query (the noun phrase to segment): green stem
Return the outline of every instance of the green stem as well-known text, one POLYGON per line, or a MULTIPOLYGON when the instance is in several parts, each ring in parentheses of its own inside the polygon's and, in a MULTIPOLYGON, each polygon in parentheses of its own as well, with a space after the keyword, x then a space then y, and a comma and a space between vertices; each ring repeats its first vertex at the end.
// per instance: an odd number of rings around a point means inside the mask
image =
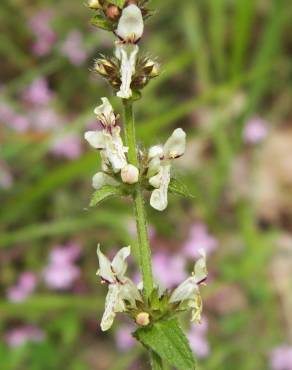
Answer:
MULTIPOLYGON (((136 222, 139 246, 139 262, 142 273, 145 298, 149 297, 153 289, 153 281, 151 257, 151 252, 148 235, 146 214, 144 205, 143 192, 142 186, 139 182, 135 187, 135 191, 133 197, 136 222)), ((135 129, 135 123, 133 109, 133 102, 126 100, 124 101, 125 119, 125 131, 126 143, 128 147, 128 161, 139 169, 139 163, 138 159, 135 129)))

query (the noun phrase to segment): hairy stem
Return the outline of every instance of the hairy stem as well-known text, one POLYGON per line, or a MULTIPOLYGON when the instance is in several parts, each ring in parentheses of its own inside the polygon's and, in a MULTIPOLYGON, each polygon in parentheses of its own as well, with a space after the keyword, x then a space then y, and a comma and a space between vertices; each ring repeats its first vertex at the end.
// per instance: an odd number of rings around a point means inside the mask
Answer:
MULTIPOLYGON (((143 279, 144 293, 146 298, 149 297, 153 289, 153 280, 151 258, 151 252, 148 235, 147 222, 143 196, 143 192, 141 184, 137 183, 133 197, 137 231, 139 246, 139 261, 143 279)), ((126 143, 129 149, 128 152, 128 161, 139 169, 139 162, 137 152, 134 115, 133 110, 133 103, 129 100, 124 101, 125 119, 125 131, 126 143)))

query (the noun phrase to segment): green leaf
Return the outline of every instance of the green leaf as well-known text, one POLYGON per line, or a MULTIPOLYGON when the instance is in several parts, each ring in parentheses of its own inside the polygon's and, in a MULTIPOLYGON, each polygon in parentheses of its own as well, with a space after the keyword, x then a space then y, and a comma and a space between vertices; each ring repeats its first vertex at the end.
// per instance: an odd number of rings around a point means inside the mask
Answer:
POLYGON ((177 319, 173 319, 165 321, 160 321, 148 327, 139 329, 133 334, 145 347, 154 352, 160 357, 171 365, 180 370, 195 370, 196 367, 194 358, 187 339, 179 325, 177 319))
POLYGON ((124 7, 126 0, 111 0, 109 1, 112 5, 113 4, 117 6, 121 9, 124 7))
POLYGON ((170 183, 169 186, 169 192, 175 194, 186 197, 190 198, 194 198, 194 195, 190 193, 190 192, 186 186, 184 184, 177 180, 173 178, 172 178, 170 183))
POLYGON ((115 186, 107 185, 105 185, 100 189, 94 192, 90 202, 90 207, 93 207, 97 205, 101 202, 109 198, 116 196, 122 196, 126 195, 126 194, 123 188, 115 186))
POLYGON ((90 23, 94 26, 95 26, 104 30, 110 31, 114 31, 115 28, 114 23, 113 23, 100 14, 96 14, 91 20, 90 23))
POLYGON ((152 370, 163 370, 163 367, 162 360, 156 353, 152 351, 151 354, 151 366, 152 370))

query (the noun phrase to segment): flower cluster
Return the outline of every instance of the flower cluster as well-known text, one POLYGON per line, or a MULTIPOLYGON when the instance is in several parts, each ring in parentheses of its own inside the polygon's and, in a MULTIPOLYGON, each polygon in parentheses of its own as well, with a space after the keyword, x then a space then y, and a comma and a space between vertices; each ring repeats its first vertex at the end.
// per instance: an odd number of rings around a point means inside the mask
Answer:
POLYGON ((98 27, 112 31, 118 39, 116 42, 115 56, 110 58, 102 56, 96 60, 94 70, 107 80, 117 92, 117 96, 123 99, 129 99, 139 95, 139 91, 153 78, 158 76, 159 72, 159 64, 155 61, 146 57, 138 57, 139 50, 138 41, 142 38, 144 30, 144 19, 150 15, 150 11, 146 7, 147 1, 139 1, 135 2, 127 1, 120 1, 117 6, 107 1, 98 1, 94 0, 89 2, 89 7, 97 11, 96 15, 93 19, 92 23, 98 27))
POLYGON ((104 332, 111 327, 116 314, 117 313, 126 311, 126 304, 128 304, 129 308, 136 308, 136 301, 142 301, 142 297, 138 289, 131 279, 125 276, 127 268, 126 258, 130 255, 131 248, 127 247, 123 248, 119 251, 111 262, 109 260, 101 251, 98 246, 97 253, 100 267, 96 274, 101 277, 102 283, 108 285, 108 294, 105 303, 105 311, 101 323, 101 328, 104 332))
POLYGON ((89 131, 85 133, 85 138, 92 147, 99 150, 102 162, 102 168, 103 172, 98 172, 93 178, 93 187, 97 190, 106 185, 118 186, 119 182, 114 177, 117 173, 121 173, 121 178, 124 183, 133 184, 137 182, 139 177, 139 171, 135 166, 128 164, 126 155, 128 148, 124 146, 120 133, 121 129, 119 125, 117 125, 117 118, 110 103, 107 98, 102 98, 102 102, 103 104, 98 107, 94 111, 100 124, 101 124, 102 128, 101 130, 89 131))
POLYGON ((164 146, 159 145, 151 147, 148 154, 148 171, 147 175, 149 179, 149 183, 156 189, 152 193, 150 201, 151 206, 155 209, 161 211, 166 210, 168 203, 168 188, 171 177, 171 165, 173 160, 180 157, 184 154, 186 145, 186 134, 181 128, 177 128, 173 133, 164 146))
MULTIPOLYGON (((101 328, 104 332, 112 326, 116 313, 123 312, 134 313, 134 318, 137 324, 145 327, 157 317, 157 312, 151 312, 151 302, 146 304, 143 300, 140 283, 137 287, 132 280, 125 276, 127 269, 126 259, 130 256, 131 247, 122 248, 116 255, 111 262, 101 251, 99 245, 97 251, 99 263, 99 269, 96 274, 101 277, 102 284, 108 285, 108 293, 105 303, 105 309, 101 324, 101 328)), ((196 323, 201 323, 202 303, 199 287, 206 282, 207 277, 206 260, 205 254, 202 250, 201 258, 196 263, 191 277, 189 277, 171 292, 165 290, 160 293, 159 300, 162 302, 167 300, 166 311, 170 305, 174 312, 178 312, 191 310, 192 315, 191 320, 196 323)), ((162 307, 160 317, 165 314, 162 307)), ((162 289, 158 288, 159 292, 162 289)))

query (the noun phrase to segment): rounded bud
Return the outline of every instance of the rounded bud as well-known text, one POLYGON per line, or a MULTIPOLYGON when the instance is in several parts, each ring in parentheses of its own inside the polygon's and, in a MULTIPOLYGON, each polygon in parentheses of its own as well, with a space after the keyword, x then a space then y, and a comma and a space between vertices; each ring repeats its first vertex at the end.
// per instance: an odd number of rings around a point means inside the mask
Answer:
POLYGON ((154 78, 158 76, 160 72, 160 65, 158 63, 154 63, 152 70, 149 76, 152 78, 154 78))
POLYGON ((150 323, 150 316, 149 314, 145 312, 143 312, 139 313, 136 317, 136 323, 139 325, 144 327, 149 325, 150 323))
POLYGON ((100 0, 89 0, 88 2, 88 6, 89 8, 97 10, 97 9, 101 9, 102 7, 99 1, 100 0))
POLYGON ((138 182, 139 178, 139 170, 134 165, 128 164, 121 170, 121 177, 123 182, 129 184, 134 184, 138 182))
POLYGON ((115 19, 118 17, 119 17, 120 13, 119 8, 117 6, 113 5, 109 5, 107 9, 106 10, 106 14, 108 18, 115 19))
POLYGON ((98 60, 98 61, 95 62, 94 66, 94 70, 98 73, 103 76, 107 76, 108 75, 106 70, 102 62, 98 60))

